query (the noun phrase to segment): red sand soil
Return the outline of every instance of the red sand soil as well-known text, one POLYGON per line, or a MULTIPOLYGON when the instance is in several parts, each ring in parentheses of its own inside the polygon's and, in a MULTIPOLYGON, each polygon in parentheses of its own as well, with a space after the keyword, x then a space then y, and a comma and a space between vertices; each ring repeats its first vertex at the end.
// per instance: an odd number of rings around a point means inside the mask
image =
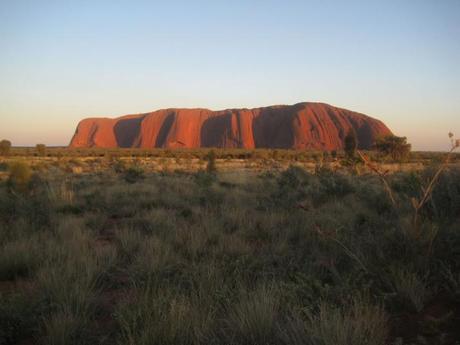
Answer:
POLYGON ((390 321, 391 339, 401 338, 405 343, 416 343, 418 338, 423 335, 427 344, 440 345, 456 345, 460 339, 460 302, 444 293, 440 293, 432 299, 420 313, 404 313, 397 315, 393 315, 390 321))
POLYGON ((377 137, 392 134, 387 126, 380 121, 366 115, 320 103, 301 103, 293 105, 264 107, 252 109, 230 109, 219 111, 213 111, 206 109, 166 109, 143 114, 122 116, 118 118, 90 118, 80 121, 69 147, 99 147, 103 148, 128 147, 150 148, 154 147, 169 148, 189 148, 210 147, 233 148, 281 148, 335 150, 343 148, 344 138, 351 129, 357 134, 359 148, 366 149, 370 147, 377 137))

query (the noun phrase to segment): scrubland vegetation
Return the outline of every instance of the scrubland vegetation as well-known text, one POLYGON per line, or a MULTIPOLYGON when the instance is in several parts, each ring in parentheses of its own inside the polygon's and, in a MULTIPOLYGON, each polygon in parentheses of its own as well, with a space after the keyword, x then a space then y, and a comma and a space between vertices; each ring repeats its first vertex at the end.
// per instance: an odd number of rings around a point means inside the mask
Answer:
MULTIPOLYGON (((441 174, 414 222, 414 200, 420 200, 442 161, 443 155, 418 157, 423 163, 420 169, 386 174, 385 178, 393 193, 394 203, 379 176, 357 160, 348 164, 343 153, 326 154, 305 153, 305 158, 293 158, 291 151, 259 151, 250 155, 266 154, 267 163, 256 169, 235 170, 225 169, 225 154, 239 155, 238 151, 199 152, 199 170, 148 169, 144 159, 120 159, 115 152, 107 152, 91 161, 62 150, 59 160, 51 147, 42 153, 57 159, 20 157, 13 147, 10 157, 0 164, 4 176, 0 184, 0 344, 248 344, 341 345, 458 344, 460 317, 460 171, 457 155, 441 174), (280 168, 279 162, 297 163, 307 159, 313 166, 311 172, 300 166, 280 168)), ((186 166, 188 158, 175 151, 180 165, 186 166)), ((183 155, 195 155, 196 150, 183 155)))

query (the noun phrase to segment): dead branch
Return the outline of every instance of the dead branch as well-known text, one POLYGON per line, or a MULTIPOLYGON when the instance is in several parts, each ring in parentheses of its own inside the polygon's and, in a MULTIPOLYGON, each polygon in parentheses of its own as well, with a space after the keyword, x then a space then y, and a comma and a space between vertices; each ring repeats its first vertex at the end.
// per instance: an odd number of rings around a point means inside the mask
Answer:
POLYGON ((369 158, 364 154, 361 151, 357 150, 358 154, 365 164, 367 166, 374 172, 379 176, 390 199, 393 206, 396 206, 396 201, 394 197, 393 192, 386 178, 386 174, 390 171, 388 170, 382 172, 378 166, 371 162, 369 158))

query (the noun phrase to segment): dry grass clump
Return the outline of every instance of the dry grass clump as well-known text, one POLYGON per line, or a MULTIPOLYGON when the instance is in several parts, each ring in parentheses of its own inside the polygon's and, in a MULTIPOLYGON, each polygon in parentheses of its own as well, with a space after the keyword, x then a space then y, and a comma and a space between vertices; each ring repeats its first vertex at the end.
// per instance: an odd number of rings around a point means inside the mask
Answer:
POLYGON ((37 236, 26 239, 19 239, 7 242, 0 247, 0 280, 12 280, 21 277, 26 277, 30 275, 38 265, 43 254, 43 248, 36 244, 37 236))
POLYGON ((206 328, 206 324, 208 321, 207 315, 201 314, 199 306, 192 304, 189 298, 175 292, 166 286, 151 285, 147 282, 147 286, 141 289, 136 289, 136 296, 133 301, 122 302, 116 312, 115 316, 119 324, 120 330, 120 341, 124 344, 140 345, 145 344, 185 344, 204 343, 206 334, 202 333, 206 328))
POLYGON ((13 192, 19 192, 23 193, 27 192, 30 187, 31 180, 32 176, 32 172, 29 166, 25 163, 20 161, 16 161, 11 163, 8 168, 9 172, 8 184, 10 188, 13 192))
POLYGON ((426 278, 420 278, 418 274, 409 271, 405 269, 397 268, 392 270, 391 275, 391 282, 397 295, 394 297, 397 299, 408 308, 418 312, 422 311, 426 303, 430 297, 431 293, 427 285, 426 278))
POLYGON ((387 324, 388 318, 382 307, 370 305, 369 302, 359 299, 354 299, 350 305, 346 305, 341 308, 325 303, 321 303, 318 313, 307 312, 308 319, 305 332, 310 339, 307 343, 314 345, 383 345, 387 344, 388 330, 387 324))

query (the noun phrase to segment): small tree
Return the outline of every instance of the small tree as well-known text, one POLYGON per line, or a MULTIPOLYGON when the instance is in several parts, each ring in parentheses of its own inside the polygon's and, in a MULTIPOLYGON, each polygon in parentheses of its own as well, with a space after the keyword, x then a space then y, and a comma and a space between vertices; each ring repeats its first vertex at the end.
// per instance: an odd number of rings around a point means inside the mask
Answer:
POLYGON ((350 130, 344 139, 344 148, 347 158, 352 159, 355 157, 357 146, 357 139, 354 130, 350 130))
POLYGON ((337 158, 337 152, 336 150, 332 150, 330 154, 333 160, 336 160, 337 158))
POLYGON ((37 144, 36 146, 36 150, 39 156, 45 156, 46 152, 46 145, 44 144, 37 144))
POLYGON ((0 155, 6 156, 7 155, 10 153, 11 146, 11 142, 8 140, 1 140, 0 143, 0 155))
POLYGON ((411 148, 411 144, 407 143, 407 137, 400 137, 392 135, 389 135, 381 138, 378 138, 375 144, 375 149, 381 153, 386 156, 390 156, 393 160, 397 161, 401 161, 405 159, 409 155, 411 148))
POLYGON ((215 164, 216 155, 214 151, 215 150, 210 150, 206 157, 207 161, 206 172, 209 173, 214 174, 216 171, 216 162, 215 164))

